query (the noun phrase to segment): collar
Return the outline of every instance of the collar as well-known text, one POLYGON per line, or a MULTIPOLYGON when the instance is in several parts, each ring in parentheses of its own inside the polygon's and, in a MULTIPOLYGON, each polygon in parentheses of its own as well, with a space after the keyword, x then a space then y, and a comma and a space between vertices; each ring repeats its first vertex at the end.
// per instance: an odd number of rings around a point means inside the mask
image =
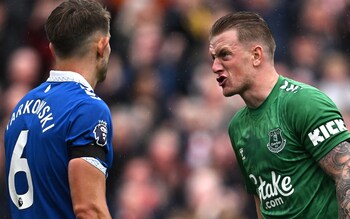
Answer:
POLYGON ((92 90, 93 90, 91 86, 83 76, 78 73, 70 71, 62 71, 52 70, 51 69, 49 78, 46 80, 49 82, 75 82, 79 83, 92 90))

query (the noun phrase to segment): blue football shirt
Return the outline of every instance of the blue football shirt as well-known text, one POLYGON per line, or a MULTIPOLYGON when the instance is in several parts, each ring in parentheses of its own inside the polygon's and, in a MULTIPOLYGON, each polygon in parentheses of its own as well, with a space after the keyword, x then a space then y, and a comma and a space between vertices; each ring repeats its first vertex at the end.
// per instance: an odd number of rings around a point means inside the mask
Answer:
POLYGON ((96 158, 85 158, 95 160, 95 166, 106 174, 112 163, 113 156, 112 141, 112 126, 110 110, 106 104, 95 93, 87 81, 79 73, 51 71, 48 80, 28 93, 17 105, 12 113, 5 131, 6 179, 8 187, 8 195, 13 218, 75 218, 73 211, 68 178, 68 172, 69 152, 71 147, 83 147, 90 144, 103 148, 107 154, 104 162, 96 158))

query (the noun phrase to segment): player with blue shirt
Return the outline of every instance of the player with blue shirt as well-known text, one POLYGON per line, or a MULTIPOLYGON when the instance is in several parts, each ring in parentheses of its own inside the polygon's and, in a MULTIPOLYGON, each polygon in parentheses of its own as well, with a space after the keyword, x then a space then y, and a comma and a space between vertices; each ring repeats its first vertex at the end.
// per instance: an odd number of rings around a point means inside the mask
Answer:
POLYGON ((106 75, 109 56, 111 51, 109 43, 110 37, 110 13, 98 2, 86 0, 69 0, 59 5, 50 15, 45 26, 50 45, 50 49, 55 58, 55 69, 51 71, 48 80, 32 90, 18 103, 10 117, 5 132, 5 145, 7 186, 12 218, 111 218, 106 201, 106 177, 113 160, 112 135, 112 124, 110 111, 107 105, 95 94, 93 90, 97 83, 103 81, 106 75))

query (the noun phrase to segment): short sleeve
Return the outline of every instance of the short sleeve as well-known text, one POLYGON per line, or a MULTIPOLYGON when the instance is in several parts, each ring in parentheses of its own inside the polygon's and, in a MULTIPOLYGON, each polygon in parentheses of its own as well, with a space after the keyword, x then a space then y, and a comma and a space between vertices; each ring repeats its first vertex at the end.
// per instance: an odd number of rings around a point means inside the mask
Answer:
POLYGON ((93 144, 104 149, 107 155, 106 163, 102 164, 109 168, 110 168, 112 157, 113 150, 112 143, 112 126, 110 110, 105 103, 99 100, 92 100, 80 103, 71 114, 69 120, 69 127, 67 135, 66 140, 68 147, 82 147, 91 144, 93 144))
POLYGON ((285 115, 288 115, 286 119, 292 127, 293 131, 300 140, 300 144, 317 160, 321 159, 325 155, 336 146, 340 143, 350 138, 350 135, 346 127, 341 114, 337 107, 330 98, 318 89, 307 88, 294 96, 294 100, 290 101, 287 105, 286 111, 291 111, 285 115))

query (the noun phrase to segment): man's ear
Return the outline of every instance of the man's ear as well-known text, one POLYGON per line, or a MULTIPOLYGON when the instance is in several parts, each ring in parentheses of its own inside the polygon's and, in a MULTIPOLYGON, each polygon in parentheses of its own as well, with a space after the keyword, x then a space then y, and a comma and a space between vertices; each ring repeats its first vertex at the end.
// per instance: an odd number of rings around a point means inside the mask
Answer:
POLYGON ((259 45, 256 45, 252 50, 252 55, 253 59, 252 57, 253 66, 255 66, 256 67, 260 65, 263 59, 263 47, 259 45))
POLYGON ((55 57, 55 51, 54 47, 50 41, 49 45, 49 49, 53 57, 55 57))
POLYGON ((105 50, 109 43, 110 37, 106 37, 108 36, 104 37, 101 37, 98 42, 97 47, 97 53, 98 57, 101 57, 102 58, 105 54, 104 55, 105 51, 105 50))

